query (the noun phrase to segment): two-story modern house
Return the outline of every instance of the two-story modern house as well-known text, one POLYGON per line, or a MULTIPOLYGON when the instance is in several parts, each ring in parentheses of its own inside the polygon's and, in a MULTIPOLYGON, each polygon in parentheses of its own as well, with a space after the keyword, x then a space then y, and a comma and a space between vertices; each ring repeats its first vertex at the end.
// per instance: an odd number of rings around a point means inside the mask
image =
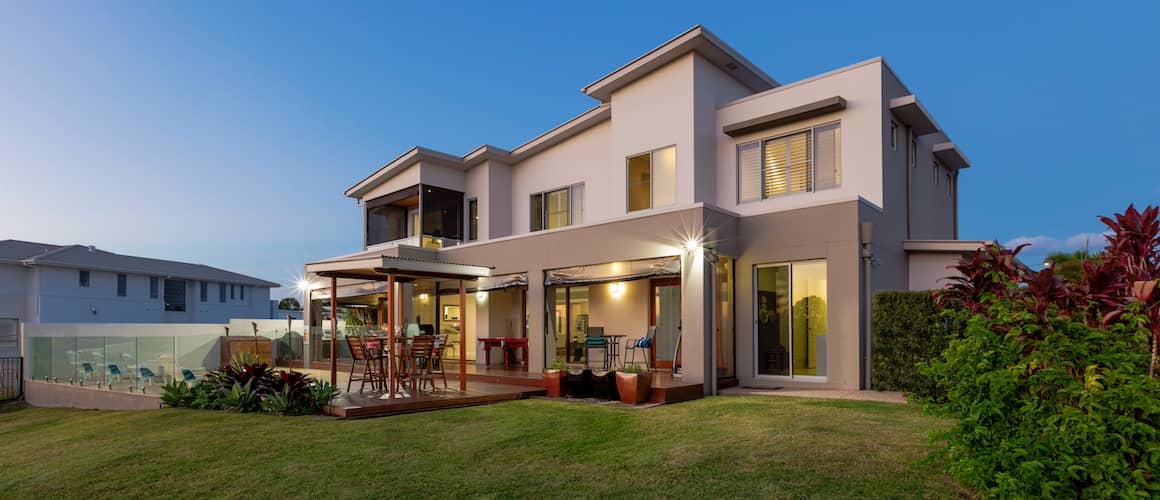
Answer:
MULTIPOLYGON (((569 363, 585 360, 585 337, 595 329, 621 342, 617 354, 623 359, 628 340, 656 333, 648 352, 660 369, 679 367, 679 377, 713 393, 723 380, 755 387, 795 386, 856 389, 869 384, 869 299, 878 290, 935 288, 936 268, 982 243, 957 241, 957 179, 969 161, 882 58, 875 58, 796 82, 782 84, 699 25, 582 88, 595 107, 511 150, 486 144, 461 156, 416 147, 381 167, 346 191, 365 211, 363 251, 307 265, 309 323, 319 328, 325 275, 350 261, 362 266, 381 258, 465 264, 489 269, 491 275, 474 283, 464 305, 453 288, 415 282, 399 288, 405 322, 463 336, 469 357, 482 364, 481 338, 527 337, 529 370, 537 371, 557 360, 569 363), (466 314, 466 332, 455 331, 461 314, 466 314)), ((381 282, 349 274, 336 285, 341 303, 373 306, 386 289, 381 282)), ((315 346, 311 358, 327 356, 315 346)))
MULTIPOLYGON (((0 350, 4 350, 4 340, 11 337, 13 345, 20 323, 228 323, 231 318, 267 318, 270 314, 270 290, 279 284, 203 265, 115 254, 91 246, 59 245, 3 239, 0 243, 0 350)), ((20 352, 13 346, 8 350, 20 352)))

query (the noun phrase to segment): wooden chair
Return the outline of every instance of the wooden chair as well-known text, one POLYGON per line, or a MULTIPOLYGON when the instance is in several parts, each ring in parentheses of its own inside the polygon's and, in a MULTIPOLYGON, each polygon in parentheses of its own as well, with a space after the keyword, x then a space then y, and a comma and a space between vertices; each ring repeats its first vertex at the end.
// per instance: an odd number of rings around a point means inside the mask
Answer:
MULTIPOLYGON (((434 340, 431 364, 432 376, 432 381, 435 374, 441 375, 443 383, 444 389, 448 388, 447 379, 444 364, 444 356, 447 345, 447 335, 435 335, 434 340)), ((432 387, 434 388, 433 380, 432 387)))
POLYGON ((351 335, 345 337, 347 343, 352 357, 351 365, 347 388, 346 392, 350 392, 351 385, 355 381, 360 381, 360 394, 365 388, 366 382, 370 381, 372 386, 372 391, 378 389, 380 376, 378 366, 381 356, 370 354, 366 348, 363 337, 351 335), (363 362, 363 370, 361 376, 356 377, 355 371, 356 367, 359 362, 363 362))
POLYGON ((434 375, 431 368, 434 357, 435 335, 420 335, 413 338, 407 351, 408 375, 412 389, 412 394, 416 394, 422 390, 425 382, 429 382, 434 391, 434 375))

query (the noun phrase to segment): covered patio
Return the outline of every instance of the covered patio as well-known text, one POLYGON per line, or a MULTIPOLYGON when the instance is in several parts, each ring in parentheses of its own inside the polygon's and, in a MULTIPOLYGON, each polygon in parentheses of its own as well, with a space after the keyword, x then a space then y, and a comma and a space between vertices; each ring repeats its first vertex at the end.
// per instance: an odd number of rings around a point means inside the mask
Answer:
POLYGON ((311 326, 307 367, 319 371, 321 376, 345 391, 332 406, 331 414, 343 417, 376 416, 523 398, 544 392, 538 383, 512 384, 473 381, 468 369, 470 351, 477 340, 467 334, 476 309, 468 299, 469 286, 477 294, 488 293, 483 287, 500 290, 520 285, 512 278, 492 279, 490 267, 441 261, 422 249, 408 249, 419 255, 399 255, 399 247, 306 264, 307 323, 311 326), (422 345, 430 354, 415 353, 422 345))

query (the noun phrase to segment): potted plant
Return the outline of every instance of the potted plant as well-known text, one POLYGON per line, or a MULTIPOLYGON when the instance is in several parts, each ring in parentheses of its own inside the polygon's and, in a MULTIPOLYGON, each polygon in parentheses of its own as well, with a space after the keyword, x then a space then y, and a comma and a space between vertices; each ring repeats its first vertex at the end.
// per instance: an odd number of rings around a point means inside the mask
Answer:
POLYGON ((564 381, 567 370, 566 364, 556 359, 549 368, 543 370, 543 381, 549 397, 560 397, 564 396, 564 381))
POLYGON ((652 373, 637 365, 629 365, 615 374, 616 382, 616 388, 619 395, 619 399, 626 404, 640 404, 648 401, 651 391, 652 373))
POLYGON ((584 398, 591 397, 593 392, 592 383, 592 371, 586 369, 579 371, 568 370, 565 375, 565 392, 568 397, 577 398, 584 398))

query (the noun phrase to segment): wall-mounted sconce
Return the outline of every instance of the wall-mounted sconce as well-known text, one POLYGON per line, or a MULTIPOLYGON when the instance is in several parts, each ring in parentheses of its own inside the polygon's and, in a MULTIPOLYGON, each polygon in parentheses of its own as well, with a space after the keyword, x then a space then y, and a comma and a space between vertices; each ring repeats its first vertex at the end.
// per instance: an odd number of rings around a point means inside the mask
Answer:
POLYGON ((475 295, 475 296, 477 303, 481 303, 486 302, 487 298, 487 292, 485 291, 477 291, 475 295))
POLYGON ((420 302, 425 303, 427 303, 429 299, 429 295, 426 293, 421 293, 420 292, 419 297, 420 302))
POLYGON ((625 293, 626 287, 625 283, 621 282, 615 282, 610 284, 609 285, 609 291, 610 295, 614 298, 618 298, 622 297, 625 293))

